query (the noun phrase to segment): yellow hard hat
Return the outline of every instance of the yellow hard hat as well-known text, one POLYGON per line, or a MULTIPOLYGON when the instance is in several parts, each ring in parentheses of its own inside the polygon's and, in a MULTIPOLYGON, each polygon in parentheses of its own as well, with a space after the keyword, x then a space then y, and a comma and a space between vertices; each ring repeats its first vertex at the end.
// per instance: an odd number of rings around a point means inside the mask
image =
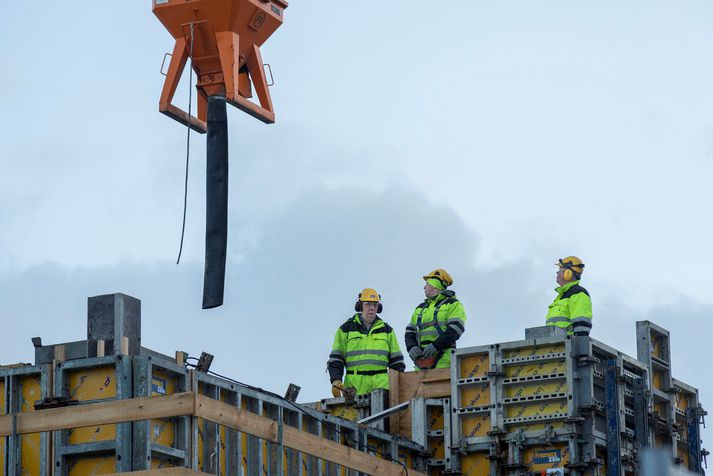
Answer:
POLYGON ((380 302, 380 296, 376 290, 372 288, 365 288, 360 292, 358 296, 358 300, 362 302, 380 302))
POLYGON ((423 277, 424 280, 433 279, 437 279, 443 283, 447 287, 453 284, 453 279, 447 271, 443 269, 436 269, 424 276, 423 277))
POLYGON ((566 280, 571 280, 574 273, 574 277, 579 277, 583 272, 585 265, 582 260, 575 256, 568 256, 568 257, 557 260, 559 261, 555 265, 565 269, 564 278, 566 280))

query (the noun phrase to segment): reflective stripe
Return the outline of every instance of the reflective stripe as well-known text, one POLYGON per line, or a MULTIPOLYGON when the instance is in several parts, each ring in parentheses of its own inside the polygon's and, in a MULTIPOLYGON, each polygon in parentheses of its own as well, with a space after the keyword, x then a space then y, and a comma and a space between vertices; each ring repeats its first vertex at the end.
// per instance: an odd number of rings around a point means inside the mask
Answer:
POLYGON ((390 354, 390 359, 401 358, 403 358, 403 354, 400 352, 394 352, 390 354))
POLYGON ((437 320, 431 320, 431 321, 423 323, 420 324, 420 328, 423 329, 429 327, 434 326, 438 324, 437 320))
POLYGON ((548 317, 546 322, 548 323, 546 324, 561 323, 567 323, 569 326, 570 320, 570 319, 564 316, 554 316, 552 317, 548 317))
POLYGON ((346 353, 346 357, 351 357, 359 355, 367 355, 371 354, 376 355, 381 355, 388 356, 390 352, 383 350, 356 350, 354 351, 350 351, 346 353))
POLYGON ((572 325, 585 325, 591 327, 591 323, 592 319, 588 317, 581 316, 571 320, 572 325))
POLYGON ((335 349, 330 353, 330 357, 343 357, 343 355, 344 355, 342 351, 337 349, 335 349))
POLYGON ((432 336, 439 336, 439 333, 435 330, 430 330, 426 331, 422 331, 420 334, 420 335, 422 338, 432 336))
POLYGON ((373 365, 386 367, 388 363, 387 361, 378 360, 370 359, 363 360, 347 362, 346 366, 349 368, 364 365, 373 365))
POLYGON ((447 320, 447 324, 450 324, 456 322, 461 324, 464 325, 464 323, 462 319, 457 317, 453 318, 451 318, 447 320))
POLYGON ((417 331, 417 326, 413 324, 408 324, 406 327, 407 332, 410 331, 418 332, 417 331))
POLYGON ((328 363, 333 362, 338 362, 343 363, 344 361, 344 359, 340 357, 331 357, 328 361, 328 363))
POLYGON ((453 329, 458 335, 458 336, 463 335, 461 334, 465 331, 459 325, 455 324, 450 324, 448 327, 453 329))

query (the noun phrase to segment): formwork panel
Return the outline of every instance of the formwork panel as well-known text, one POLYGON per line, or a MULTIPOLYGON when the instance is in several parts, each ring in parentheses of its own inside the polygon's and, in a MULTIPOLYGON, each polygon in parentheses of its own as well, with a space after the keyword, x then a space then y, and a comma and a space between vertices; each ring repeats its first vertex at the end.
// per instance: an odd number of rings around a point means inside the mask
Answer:
POLYGON ((490 413, 489 409, 488 411, 481 413, 462 414, 460 417, 461 425, 461 436, 466 438, 483 437, 488 435, 492 428, 490 413))
POLYGON ((558 381, 546 380, 540 380, 528 381, 521 383, 515 383, 510 385, 506 385, 504 394, 506 398, 520 398, 533 396, 537 396, 545 394, 558 394, 566 392, 567 388, 567 383, 564 374, 554 374, 558 381))
MULTIPOLYGON (((22 473, 27 476, 40 475, 41 471, 42 440, 40 432, 32 434, 26 434, 21 436, 21 461, 22 473)), ((25 413, 34 411, 34 403, 43 398, 41 378, 41 374, 33 374, 18 378, 21 386, 21 412, 25 413)))
MULTIPOLYGON (((8 413, 7 404, 6 393, 5 378, 0 376, 0 415, 4 415, 8 413)), ((8 437, 0 437, 0 467, 5 475, 6 459, 7 443, 8 437)))
POLYGON ((565 351, 565 342, 557 342, 558 343, 524 345, 507 349, 503 351, 503 359, 510 359, 530 357, 564 353, 565 351))
MULTIPOLYGON (((116 371, 114 366, 103 366, 75 369, 67 372, 66 376, 69 386, 69 398, 82 402, 116 398, 116 371)), ((116 438, 116 424, 91 427, 68 430, 68 443, 72 445, 101 441, 112 440, 116 438)))
MULTIPOLYGON (((154 369, 152 373, 151 388, 151 396, 163 396, 175 394, 177 376, 173 375, 167 371, 159 369, 154 369)), ((168 446, 173 446, 175 438, 175 424, 173 421, 164 419, 155 419, 151 421, 152 428, 151 433, 151 442, 168 446)))
POLYGON ((472 384, 459 386, 460 396, 460 402, 461 408, 478 407, 490 405, 491 401, 491 391, 489 381, 472 384))
POLYGON ((518 363, 519 362, 505 364, 505 378, 523 378, 564 373, 566 369, 566 362, 564 357, 561 358, 557 360, 543 361, 528 363, 524 362, 518 363))
POLYGON ((566 444, 557 444, 553 445, 528 447, 524 449, 524 460, 530 472, 541 473, 558 468, 564 468, 569 462, 569 446, 566 444))
POLYGON ((116 464, 114 455, 104 455, 106 456, 83 457, 77 457, 67 458, 67 476, 90 476, 114 473, 116 464))
POLYGON ((567 402, 566 395, 562 394, 557 394, 557 398, 546 400, 524 401, 513 403, 505 407, 505 411, 506 423, 516 423, 520 421, 529 421, 526 419, 535 419, 541 417, 567 417, 567 402))
POLYGON ((463 475, 484 476, 490 474, 490 463, 489 454, 479 452, 477 453, 470 453, 461 457, 461 469, 463 475))
MULTIPOLYGON (((55 476, 94 475, 132 470, 132 422, 65 430, 53 432, 54 438, 55 476)), ((55 366, 54 384, 56 396, 78 400, 80 405, 110 400, 118 400, 132 398, 132 359, 124 354, 72 360, 59 363, 55 366)))
POLYGON ((460 379, 485 377, 490 368, 490 361, 489 352, 483 352, 463 356, 460 359, 460 379))

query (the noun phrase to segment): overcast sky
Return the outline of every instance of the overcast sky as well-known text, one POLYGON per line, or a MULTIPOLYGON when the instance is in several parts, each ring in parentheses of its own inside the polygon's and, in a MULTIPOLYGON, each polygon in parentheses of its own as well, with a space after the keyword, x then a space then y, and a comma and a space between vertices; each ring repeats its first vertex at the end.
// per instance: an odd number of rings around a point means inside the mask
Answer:
MULTIPOLYGON (((186 129, 158 112, 162 56, 173 48, 173 40, 152 13, 150 2, 43 2, 30 7, 17 2, 4 5, 0 41, 0 306, 0 363, 34 360, 30 337, 42 336, 46 344, 85 339, 87 296, 124 291, 143 300, 143 345, 171 355, 179 348, 197 356, 203 349, 215 355, 213 370, 282 393, 290 381, 302 386, 301 401, 313 401, 330 395, 325 366, 335 329, 353 313, 353 302, 362 287, 377 287, 384 300, 383 318, 401 332, 422 296, 423 274, 438 266, 450 271, 469 318, 461 347, 522 339, 525 327, 541 325, 553 293, 556 259, 574 253, 588 264, 583 282, 594 299, 594 338, 635 356, 635 320, 649 319, 672 331, 674 377, 700 388, 704 405, 713 394, 711 333, 713 329, 712 227, 707 209, 713 201, 713 5, 706 1, 457 1, 436 9, 434 2, 290 2, 284 24, 261 50, 276 77, 272 92, 278 123, 267 126, 230 107, 230 221, 226 305, 213 311, 201 311, 204 219, 205 137, 192 134, 187 226, 183 261, 175 266, 181 226, 186 129)), ((186 109, 188 88, 185 80, 174 101, 186 109)), ((712 430, 704 430, 705 444, 711 448, 712 430)))

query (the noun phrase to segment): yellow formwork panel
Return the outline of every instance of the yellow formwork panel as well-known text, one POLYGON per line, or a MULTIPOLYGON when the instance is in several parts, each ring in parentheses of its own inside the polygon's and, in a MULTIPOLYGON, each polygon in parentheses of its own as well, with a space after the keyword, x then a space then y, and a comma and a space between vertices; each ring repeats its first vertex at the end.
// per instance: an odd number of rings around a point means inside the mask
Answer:
POLYGON ((460 378, 473 378, 484 377, 489 370, 490 364, 488 351, 483 353, 470 354, 460 358, 460 378))
POLYGON ((663 372, 659 371, 654 371, 652 377, 652 379, 653 387, 659 390, 665 390, 662 388, 663 382, 663 372))
POLYGON ((431 430, 444 430, 444 412, 442 406, 432 406, 428 408, 428 428, 431 430))
POLYGON ((517 424, 508 424, 508 431, 511 433, 518 431, 521 429, 526 432, 533 431, 539 431, 551 428, 555 430, 565 430, 566 424, 563 422, 553 421, 555 422, 547 422, 543 423, 537 422, 529 422, 517 424))
POLYGON ((675 393, 674 397, 675 401, 675 405, 678 410, 685 412, 689 407, 688 394, 680 390, 675 393))
POLYGON ((503 355, 503 359, 522 358, 536 356, 540 356, 557 353, 561 353, 565 352, 565 345, 563 341, 562 343, 540 345, 524 346, 519 348, 504 350, 503 355))
POLYGON ((175 463, 174 465, 171 461, 166 460, 162 460, 154 457, 151 461, 151 469, 157 469, 170 468, 175 467, 175 463))
MULTIPOLYGON (((105 399, 111 399, 116 397, 116 371, 114 366, 103 366, 72 370, 68 372, 69 394, 70 399, 81 401, 105 399)), ((108 440, 116 438, 116 429, 114 424, 69 430, 69 445, 108 440)))
POLYGON ((523 402, 508 404, 505 409, 505 418, 520 418, 546 416, 567 416, 567 398, 560 399, 556 399, 544 401, 527 402, 523 402))
POLYGON ((72 459, 68 461, 68 476, 91 476, 114 473, 116 472, 115 461, 115 456, 98 456, 100 457, 78 458, 72 459))
POLYGON ((482 382, 477 384, 460 387, 460 400, 462 408, 471 407, 477 407, 491 404, 490 387, 489 382, 482 382))
MULTIPOLYGON (((0 415, 5 415, 6 397, 5 386, 4 379, 0 378, 0 415)), ((5 468, 5 455, 7 443, 7 437, 0 437, 0 468, 5 468)))
MULTIPOLYGON (((227 442, 228 441, 227 434, 227 427, 220 424, 218 434, 218 441, 220 458, 219 465, 219 475, 227 475, 227 442)), ((224 403, 228 404, 228 393, 221 392, 219 400, 224 403)))
MULTIPOLYGON (((40 476, 41 452, 41 433, 21 435, 21 464, 23 476, 40 476)), ((34 403, 42 399, 41 380, 41 374, 34 374, 20 378, 21 388, 21 412, 26 413, 34 411, 34 403)))
MULTIPOLYGON (((241 460, 240 464, 242 465, 243 474, 248 474, 248 457, 247 459, 248 450, 247 435, 243 433, 239 433, 239 436, 241 448, 241 460)), ((247 410, 247 404, 245 400, 241 400, 240 406, 241 410, 247 410)))
MULTIPOLYGON (((150 436, 151 442, 170 447, 174 447, 176 427, 174 422, 168 419, 152 419, 150 425, 150 436)), ((152 374, 151 389, 151 396, 162 396, 174 394, 176 387, 176 377, 168 372, 160 369, 154 369, 152 374)))
POLYGON ((505 367, 505 374, 506 378, 517 378, 548 375, 564 373, 566 369, 566 363, 564 359, 560 361, 556 360, 552 361, 507 364, 505 367))
POLYGON ((331 415, 355 422, 358 418, 358 410, 352 405, 337 405, 329 408, 329 412, 331 415))
POLYGON ((665 357, 662 342, 664 338, 652 332, 650 337, 651 345, 651 355, 652 355, 660 359, 665 360, 665 357))
MULTIPOLYGON (((606 468, 606 464, 603 464, 598 467, 598 471, 595 475, 594 471, 585 472, 585 476, 606 476, 607 473, 606 468)), ((607 454, 606 449, 598 446, 596 452, 597 458, 604 462, 608 461, 607 460, 607 454)))
POLYGON ((479 414, 463 414, 461 417, 461 432, 464 437, 479 437, 486 436, 492 427, 491 422, 490 412, 479 414))
POLYGON ((677 454, 678 458, 682 461, 681 463, 681 467, 684 468, 688 468, 689 466, 689 457, 688 450, 686 446, 682 444, 678 444, 677 447, 677 454))
POLYGON ((569 461, 569 447, 565 443, 552 446, 538 446, 526 448, 523 455, 525 463, 528 467, 528 470, 534 472, 543 472, 548 469, 563 468, 569 461))
POLYGON ((567 392, 567 385, 565 379, 558 381, 532 381, 509 385, 505 386, 505 398, 513 398, 567 392))
POLYGON ((473 453, 461 456, 461 470, 463 475, 484 476, 490 474, 490 461, 488 457, 488 453, 473 453))

